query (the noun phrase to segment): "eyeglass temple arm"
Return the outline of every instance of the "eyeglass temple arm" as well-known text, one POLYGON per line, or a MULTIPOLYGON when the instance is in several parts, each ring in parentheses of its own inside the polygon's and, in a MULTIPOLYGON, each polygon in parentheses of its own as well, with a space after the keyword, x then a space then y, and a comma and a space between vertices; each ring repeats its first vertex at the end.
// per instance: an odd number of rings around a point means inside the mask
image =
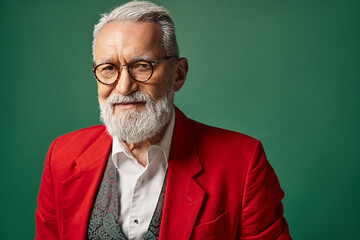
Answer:
POLYGON ((157 61, 152 63, 153 66, 160 64, 160 63, 175 57, 177 57, 177 55, 173 55, 166 57, 163 59, 161 59, 157 61))

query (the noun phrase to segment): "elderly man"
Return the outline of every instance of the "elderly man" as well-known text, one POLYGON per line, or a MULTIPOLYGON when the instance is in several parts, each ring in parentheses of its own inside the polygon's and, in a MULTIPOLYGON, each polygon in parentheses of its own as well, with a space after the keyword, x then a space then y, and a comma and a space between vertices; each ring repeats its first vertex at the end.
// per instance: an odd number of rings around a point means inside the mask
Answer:
POLYGON ((180 58, 173 23, 168 13, 164 8, 148 2, 130 2, 115 9, 101 18, 94 30, 93 52, 94 60, 93 71, 97 80, 101 118, 105 126, 95 126, 67 134, 58 138, 52 143, 47 156, 38 199, 36 239, 165 239, 291 239, 283 212, 281 201, 284 195, 274 172, 266 159, 261 143, 257 140, 245 135, 204 125, 188 118, 173 105, 174 93, 182 88, 188 71, 187 58, 180 58))

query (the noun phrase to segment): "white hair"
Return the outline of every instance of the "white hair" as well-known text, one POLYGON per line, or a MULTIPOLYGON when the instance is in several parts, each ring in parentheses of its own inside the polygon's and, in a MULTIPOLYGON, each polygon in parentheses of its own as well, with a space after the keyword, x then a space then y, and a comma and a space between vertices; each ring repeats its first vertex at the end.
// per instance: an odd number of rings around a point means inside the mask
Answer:
POLYGON ((179 56, 179 51, 176 39, 175 32, 174 24, 170 16, 168 11, 163 7, 157 5, 153 3, 145 1, 131 1, 114 9, 109 13, 104 13, 98 23, 94 26, 93 37, 92 51, 94 60, 95 60, 95 51, 94 53, 95 43, 98 35, 104 26, 113 21, 128 22, 143 22, 152 21, 160 27, 162 31, 162 43, 166 52, 168 56, 173 55, 179 56))

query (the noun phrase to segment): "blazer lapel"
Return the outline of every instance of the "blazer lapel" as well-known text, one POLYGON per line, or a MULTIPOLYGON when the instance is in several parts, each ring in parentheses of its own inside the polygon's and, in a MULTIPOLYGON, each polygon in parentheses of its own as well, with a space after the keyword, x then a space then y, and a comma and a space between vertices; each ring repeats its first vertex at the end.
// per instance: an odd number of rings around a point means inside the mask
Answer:
POLYGON ((85 151, 76 161, 75 169, 77 169, 75 174, 63 181, 62 190, 62 207, 63 239, 86 239, 88 221, 90 216, 91 210, 95 196, 105 168, 109 153, 111 149, 112 138, 104 131, 101 135, 94 140, 93 144, 88 147, 85 151))
POLYGON ((160 240, 173 239, 190 239, 194 226, 205 196, 205 192, 195 180, 195 178, 203 169, 197 153, 191 122, 180 110, 176 108, 176 118, 169 159, 167 183, 165 197, 162 219, 160 233, 160 240))

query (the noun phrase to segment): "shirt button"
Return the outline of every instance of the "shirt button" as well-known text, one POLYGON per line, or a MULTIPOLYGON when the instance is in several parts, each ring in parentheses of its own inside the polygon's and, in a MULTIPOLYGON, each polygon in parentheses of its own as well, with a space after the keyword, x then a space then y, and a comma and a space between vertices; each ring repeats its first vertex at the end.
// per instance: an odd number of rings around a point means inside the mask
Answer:
POLYGON ((139 223, 137 219, 133 221, 135 222, 133 223, 138 224, 139 223))
POLYGON ((145 181, 142 179, 140 179, 139 182, 141 184, 145 181))

